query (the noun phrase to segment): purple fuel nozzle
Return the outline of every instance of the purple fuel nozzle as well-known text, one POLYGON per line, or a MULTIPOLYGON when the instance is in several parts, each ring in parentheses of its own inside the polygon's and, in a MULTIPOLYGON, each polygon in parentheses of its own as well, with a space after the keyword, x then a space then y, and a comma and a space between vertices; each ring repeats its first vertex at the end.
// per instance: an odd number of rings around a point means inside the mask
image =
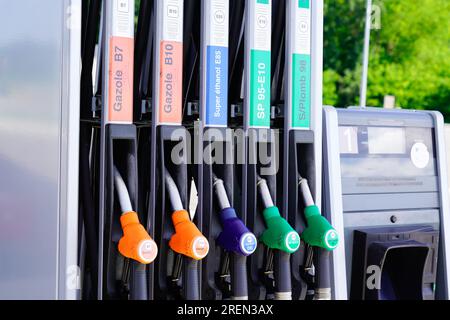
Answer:
POLYGON ((246 227, 242 220, 238 218, 234 209, 232 208, 224 208, 220 213, 220 218, 222 225, 223 230, 218 237, 217 241, 221 247, 227 251, 234 252, 245 256, 249 256, 256 250, 257 246, 257 239, 255 235, 246 227))

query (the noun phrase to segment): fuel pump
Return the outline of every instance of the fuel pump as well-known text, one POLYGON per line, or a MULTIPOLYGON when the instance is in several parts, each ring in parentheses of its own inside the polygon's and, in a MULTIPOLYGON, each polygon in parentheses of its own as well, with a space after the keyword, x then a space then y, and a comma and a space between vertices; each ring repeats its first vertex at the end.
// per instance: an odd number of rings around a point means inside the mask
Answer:
POLYGON ((325 107, 323 111, 324 119, 324 178, 326 182, 324 192, 324 211, 335 226, 343 241, 332 253, 331 294, 335 300, 440 300, 449 298, 449 283, 448 260, 449 254, 448 237, 449 231, 447 166, 444 139, 444 119, 440 113, 434 111, 367 108, 356 107, 343 109, 325 107))
MULTIPOLYGON (((289 254, 277 248, 278 238, 278 232, 274 231, 280 219, 286 223, 275 206, 277 190, 276 149, 278 145, 276 132, 270 128, 273 121, 271 106, 271 49, 272 1, 230 1, 230 6, 236 15, 231 17, 230 34, 235 40, 230 40, 230 84, 231 122, 239 134, 235 134, 237 169, 238 167, 240 201, 241 207, 249 228, 262 241, 255 253, 248 258, 249 288, 249 299, 283 299, 290 295, 290 287, 289 254), (266 187, 263 195, 258 190, 258 186, 263 180, 266 187), (271 203, 267 201, 269 207, 265 207, 264 198, 271 199, 271 203), (269 209, 268 220, 264 218, 265 209, 269 209), (265 159, 257 156, 262 154, 265 159)), ((296 239, 299 243, 298 233, 296 239)))
POLYGON ((338 234, 326 219, 320 214, 321 175, 321 140, 322 76, 323 2, 306 0, 302 1, 287 0, 285 3, 286 17, 284 37, 285 57, 283 82, 284 92, 281 96, 284 117, 283 185, 283 208, 288 214, 288 221, 301 235, 303 242, 300 250, 293 254, 291 261, 293 294, 294 299, 331 299, 329 252, 338 246, 338 234))
POLYGON ((203 237, 187 212, 182 208, 187 208, 188 198, 188 178, 187 163, 188 149, 186 128, 182 125, 183 117, 182 105, 183 95, 183 29, 184 1, 179 0, 154 1, 155 32, 154 36, 152 108, 150 194, 149 209, 155 218, 155 237, 159 245, 160 255, 163 257, 155 267, 155 297, 159 299, 184 299, 193 300, 200 299, 200 271, 198 261, 206 256, 209 249, 208 241, 203 237))
POLYGON ((89 241, 98 243, 98 256, 94 263, 98 263, 98 274, 92 273, 98 282, 96 291, 98 299, 114 299, 121 298, 137 300, 145 300, 148 296, 146 274, 146 266, 155 259, 157 252, 156 245, 140 222, 145 220, 144 216, 140 216, 132 209, 137 207, 137 192, 136 129, 133 123, 133 59, 134 37, 134 1, 125 1, 115 0, 110 2, 90 1, 85 28, 82 80, 88 80, 82 90, 82 113, 83 131, 81 136, 83 140, 80 154, 83 181, 87 188, 83 195, 83 209, 86 210, 85 228, 89 235, 89 241), (98 49, 96 81, 93 91, 92 73, 97 27, 100 31, 98 49), (94 234, 92 227, 87 223, 98 224, 98 231, 94 234), (98 218, 89 216, 98 209, 98 218), (99 203, 98 207, 92 204, 96 201, 99 203))
POLYGON ((199 204, 198 211, 202 216, 204 232, 212 246, 210 253, 203 263, 203 299, 248 299, 246 259, 256 248, 256 238, 245 225, 240 214, 232 206, 234 197, 233 190, 235 178, 233 131, 228 126, 228 71, 229 15, 229 0, 215 0, 213 1, 201 1, 201 27, 194 30, 194 39, 199 39, 196 51, 199 55, 200 59, 195 72, 200 71, 200 79, 193 78, 189 88, 199 88, 199 120, 194 137, 198 141, 197 148, 194 152, 198 160, 196 180, 199 191, 199 204))

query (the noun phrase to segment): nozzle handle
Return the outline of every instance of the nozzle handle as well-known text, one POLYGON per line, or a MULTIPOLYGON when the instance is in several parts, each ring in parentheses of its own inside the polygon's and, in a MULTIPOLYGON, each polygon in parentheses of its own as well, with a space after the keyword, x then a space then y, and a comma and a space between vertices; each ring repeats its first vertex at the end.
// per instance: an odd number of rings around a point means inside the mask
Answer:
POLYGON ((217 241, 220 246, 227 251, 236 253, 244 256, 248 256, 252 254, 257 248, 257 241, 256 237, 245 225, 242 220, 239 219, 234 209, 232 208, 225 208, 220 213, 220 219, 222 224, 223 230, 219 235, 217 241))
POLYGON ((315 259, 314 263, 316 267, 316 284, 314 300, 331 300, 331 284, 330 255, 330 251, 322 248, 315 248, 316 250, 315 259))
POLYGON ((183 279, 184 297, 187 300, 200 300, 200 292, 199 294, 200 287, 198 261, 184 256, 184 275, 183 279))
POLYGON ((275 300, 292 300, 292 290, 291 275, 290 258, 290 254, 283 251, 279 251, 274 253, 274 266, 275 288, 275 300))
POLYGON ((339 241, 339 237, 335 229, 331 225, 326 218, 322 216, 318 207, 314 205, 305 208, 304 213, 306 220, 307 224, 307 228, 302 232, 302 239, 307 243, 312 246, 323 248, 327 250, 334 250, 338 245, 339 241))
POLYGON ((269 248, 273 249, 277 249, 289 253, 293 253, 299 249, 300 245, 300 236, 280 214, 279 209, 275 206, 264 209, 263 213, 267 228, 263 233, 261 237, 261 241, 269 248))
POLYGON ((190 219, 189 213, 185 210, 180 210, 172 213, 172 219, 175 231, 170 240, 169 245, 172 250, 178 253, 196 260, 201 260, 209 253, 209 244, 207 239, 203 235, 197 227, 190 219))
POLYGON ((146 265, 143 264, 136 261, 131 261, 130 290, 130 300, 148 300, 147 286, 148 280, 147 282, 146 265))
POLYGON ((144 264, 148 264, 154 261, 156 258, 158 251, 157 245, 139 221, 138 214, 132 211, 123 214, 120 219, 123 232, 123 237, 120 239, 118 247, 119 251, 123 256, 134 260, 144 264))
POLYGON ((232 278, 231 276, 232 284, 232 300, 248 300, 247 273, 246 261, 246 257, 240 254, 234 253, 232 257, 232 268, 231 272, 232 278))

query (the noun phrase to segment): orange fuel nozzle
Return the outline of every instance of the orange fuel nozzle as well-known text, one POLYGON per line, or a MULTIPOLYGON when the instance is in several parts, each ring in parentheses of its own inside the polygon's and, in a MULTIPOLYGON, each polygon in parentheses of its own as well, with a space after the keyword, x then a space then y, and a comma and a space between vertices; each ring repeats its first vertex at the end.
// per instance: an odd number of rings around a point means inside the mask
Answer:
POLYGON ((175 230, 174 234, 170 240, 169 245, 172 250, 178 253, 199 261, 204 258, 209 253, 209 245, 208 241, 199 230, 195 224, 191 221, 188 212, 185 210, 180 210, 173 213, 172 219, 175 230))
POLYGON ((120 239, 118 247, 120 253, 126 257, 137 261, 143 264, 148 264, 154 261, 157 255, 158 249, 156 244, 146 231, 142 224, 140 224, 138 216, 136 212, 131 211, 122 215, 120 219, 124 236, 120 239))

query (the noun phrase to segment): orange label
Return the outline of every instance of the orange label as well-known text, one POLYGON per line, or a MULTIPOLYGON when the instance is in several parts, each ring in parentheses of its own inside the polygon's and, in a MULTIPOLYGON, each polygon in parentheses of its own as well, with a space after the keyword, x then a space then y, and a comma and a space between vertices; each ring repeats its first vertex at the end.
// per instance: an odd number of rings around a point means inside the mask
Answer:
POLYGON ((166 124, 181 124, 182 120, 182 98, 183 48, 182 43, 171 41, 161 41, 160 48, 160 85, 159 94, 160 98, 159 111, 159 123, 166 124))
POLYGON ((134 43, 134 39, 123 37, 111 37, 110 42, 109 65, 109 91, 108 122, 120 122, 133 123, 133 77, 134 43))

